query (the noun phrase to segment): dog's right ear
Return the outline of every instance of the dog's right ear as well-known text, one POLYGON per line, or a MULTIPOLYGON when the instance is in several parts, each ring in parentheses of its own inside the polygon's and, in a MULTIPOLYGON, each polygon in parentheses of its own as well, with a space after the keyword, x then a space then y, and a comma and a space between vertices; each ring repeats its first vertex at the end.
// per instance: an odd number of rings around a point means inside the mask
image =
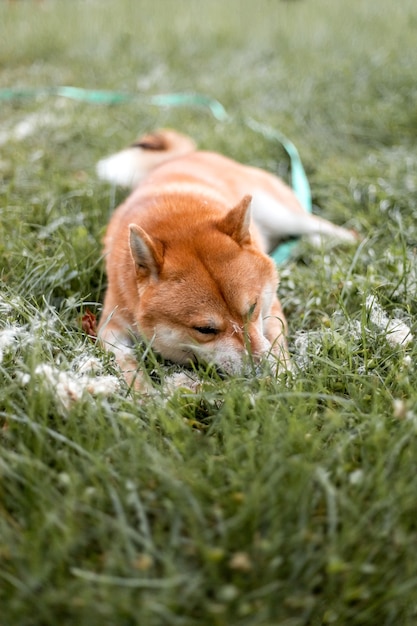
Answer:
POLYGON ((129 240, 131 255, 136 267, 137 272, 143 277, 149 277, 156 280, 162 268, 163 262, 164 251, 162 242, 149 236, 141 227, 135 224, 129 224, 130 238, 129 240))
POLYGON ((249 245, 251 240, 250 234, 251 206, 252 196, 246 194, 239 203, 226 214, 217 224, 217 228, 222 232, 228 235, 233 239, 241 246, 249 245))

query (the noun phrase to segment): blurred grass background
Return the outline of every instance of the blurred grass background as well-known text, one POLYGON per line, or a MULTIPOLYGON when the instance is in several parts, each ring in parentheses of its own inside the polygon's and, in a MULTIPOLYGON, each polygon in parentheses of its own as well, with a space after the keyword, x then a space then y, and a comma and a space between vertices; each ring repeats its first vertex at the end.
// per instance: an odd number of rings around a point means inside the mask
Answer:
POLYGON ((400 319, 415 335, 417 214, 415 36, 417 9, 414 0, 340 3, 329 0, 190 1, 20 0, 0 4, 0 88, 40 88, 63 85, 150 95, 174 92, 197 92, 218 99, 230 113, 230 122, 220 122, 199 108, 159 108, 142 101, 115 106, 99 106, 51 97, 0 101, 0 625, 70 624, 263 626, 415 624, 417 619, 416 512, 416 344, 390 344, 386 326, 376 324, 367 298, 372 295, 389 319, 400 319), (282 270, 281 295, 290 323, 290 344, 298 370, 290 381, 236 378, 222 381, 202 370, 203 389, 195 395, 180 389, 169 395, 163 383, 168 367, 152 361, 156 395, 141 402, 123 387, 109 396, 85 394, 67 405, 60 400, 61 378, 53 382, 43 374, 47 365, 79 385, 83 358, 99 359, 97 377, 117 374, 112 361, 82 333, 79 319, 87 307, 98 315, 105 285, 100 243, 109 214, 125 194, 100 183, 93 172, 96 161, 152 127, 171 126, 195 136, 200 145, 288 176, 288 164, 281 147, 252 132, 243 121, 248 115, 282 131, 297 145, 308 173, 317 213, 357 229, 364 238, 358 249, 316 250, 302 241, 295 257, 282 270))

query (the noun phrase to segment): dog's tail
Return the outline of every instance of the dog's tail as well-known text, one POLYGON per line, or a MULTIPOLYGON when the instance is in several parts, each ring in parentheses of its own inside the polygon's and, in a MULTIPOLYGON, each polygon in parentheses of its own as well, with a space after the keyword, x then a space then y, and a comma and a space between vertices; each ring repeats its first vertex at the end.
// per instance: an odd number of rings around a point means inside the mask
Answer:
POLYGON ((192 139, 175 131, 163 129, 144 135, 127 148, 98 162, 96 169, 99 178, 118 185, 134 188, 153 169, 164 162, 195 150, 196 146, 192 139))

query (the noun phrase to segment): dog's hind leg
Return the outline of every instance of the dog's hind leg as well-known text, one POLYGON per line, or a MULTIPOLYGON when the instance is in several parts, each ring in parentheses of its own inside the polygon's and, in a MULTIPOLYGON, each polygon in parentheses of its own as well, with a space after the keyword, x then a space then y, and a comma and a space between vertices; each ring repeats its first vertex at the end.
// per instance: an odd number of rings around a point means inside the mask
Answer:
POLYGON ((336 242, 354 243, 358 240, 358 236, 355 232, 336 225, 324 219, 306 212, 300 209, 296 210, 280 202, 270 194, 261 190, 256 190, 253 194, 252 204, 251 205, 253 218, 264 238, 268 249, 272 248, 278 240, 294 236, 309 236, 315 239, 319 237, 325 237, 336 242))

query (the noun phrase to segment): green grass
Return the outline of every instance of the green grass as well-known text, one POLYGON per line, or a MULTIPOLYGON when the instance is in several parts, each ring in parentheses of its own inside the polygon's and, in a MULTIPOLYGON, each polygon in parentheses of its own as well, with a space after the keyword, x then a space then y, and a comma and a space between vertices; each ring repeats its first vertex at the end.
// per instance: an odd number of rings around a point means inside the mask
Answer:
POLYGON ((0 144, 0 625, 225 626, 414 625, 417 621, 417 463, 417 382, 415 341, 400 345, 394 326, 401 322, 417 334, 417 185, 415 48, 416 0, 338 3, 333 0, 193 2, 44 0, 0 4, 0 87, 37 88, 61 85, 153 94, 183 91, 203 93, 222 101, 233 119, 219 123, 201 108, 155 108, 143 101, 110 107, 48 97, 1 102, 0 144), (248 115, 286 133, 298 147, 308 173, 318 214, 358 229, 364 239, 357 249, 316 250, 303 241, 282 272, 280 293, 288 318, 295 373, 283 382, 266 377, 221 379, 201 369, 202 389, 194 394, 182 388, 170 393, 164 379, 172 370, 148 354, 146 366, 154 381, 155 395, 145 399, 129 394, 111 358, 89 340, 79 325, 86 308, 99 316, 105 285, 100 243, 110 212, 124 196, 95 179, 95 162, 153 127, 170 126, 193 135, 200 145, 287 175, 288 165, 281 147, 255 134, 243 122, 248 115), (97 371, 84 373, 85 359, 91 359, 97 371), (110 384, 105 393, 92 386, 110 384))

